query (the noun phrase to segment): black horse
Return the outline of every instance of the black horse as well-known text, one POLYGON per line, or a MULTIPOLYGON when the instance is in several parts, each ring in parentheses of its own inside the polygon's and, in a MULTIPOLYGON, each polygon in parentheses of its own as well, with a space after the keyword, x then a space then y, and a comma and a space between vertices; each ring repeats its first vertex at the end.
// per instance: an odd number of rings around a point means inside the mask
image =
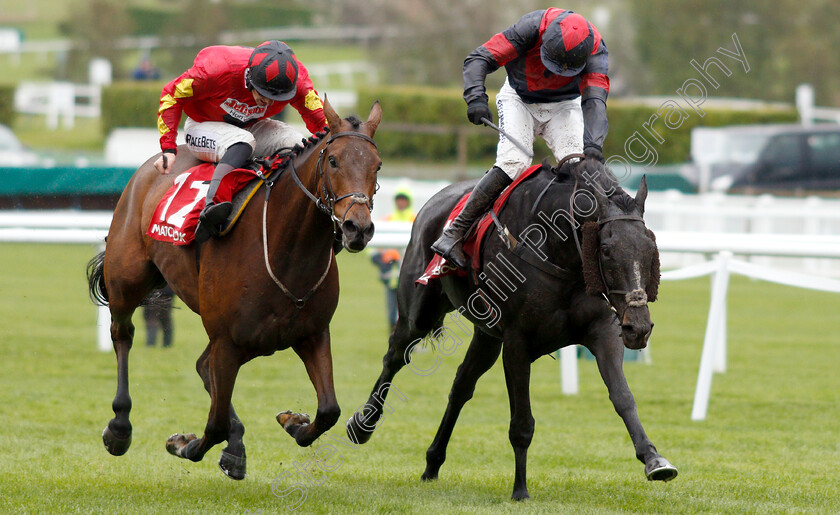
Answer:
POLYGON ((478 378, 494 364, 503 348, 503 361, 511 413, 509 436, 515 455, 515 477, 512 499, 527 499, 526 459, 534 428, 529 395, 531 362, 566 345, 581 344, 593 353, 613 404, 626 426, 649 480, 671 480, 678 470, 659 454, 642 427, 622 369, 624 348, 644 349, 653 326, 647 303, 656 299, 659 281, 659 259, 654 237, 642 219, 647 190, 644 178, 634 199, 620 188, 608 168, 593 159, 568 162, 573 155, 563 161, 556 169, 544 166, 512 192, 496 224, 500 230, 486 236, 481 247, 482 266, 465 277, 451 274, 423 285, 414 284, 434 255, 429 247, 442 230, 449 212, 475 182, 453 184, 435 195, 417 215, 401 271, 398 293, 399 317, 383 361, 383 369, 366 406, 347 421, 348 438, 362 444, 370 438, 380 417, 390 383, 402 366, 410 365, 411 348, 433 331, 440 336, 445 314, 456 309, 475 324, 472 341, 456 374, 443 420, 426 456, 427 464, 422 480, 436 479, 446 456, 446 448, 461 409, 472 396, 478 378))

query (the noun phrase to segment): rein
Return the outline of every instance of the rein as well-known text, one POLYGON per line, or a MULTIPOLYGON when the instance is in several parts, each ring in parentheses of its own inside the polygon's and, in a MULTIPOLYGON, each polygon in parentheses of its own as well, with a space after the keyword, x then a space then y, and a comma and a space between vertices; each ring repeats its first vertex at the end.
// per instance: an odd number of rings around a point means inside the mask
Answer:
MULTIPOLYGON (((369 142, 376 148, 376 144, 373 139, 362 133, 352 131, 338 132, 331 136, 319 153, 316 169, 317 175, 321 178, 322 187, 321 196, 317 197, 309 191, 299 178, 294 165, 294 155, 289 160, 289 167, 293 179, 298 188, 314 203, 320 211, 330 216, 333 223, 333 236, 335 237, 337 230, 351 208, 357 204, 365 204, 371 211, 374 203, 366 194, 355 192, 336 197, 328 176, 323 169, 323 157, 327 146, 339 137, 350 136, 357 137, 369 142), (346 209, 340 220, 335 214, 335 204, 341 200, 350 196, 354 202, 346 209), (323 198, 327 199, 326 203, 323 198)), ((258 170, 257 175, 263 182, 266 188, 263 210, 262 223, 262 235, 265 267, 270 277, 285 295, 293 302, 297 309, 302 309, 305 304, 314 294, 323 283, 331 268, 334 257, 334 253, 331 248, 327 265, 317 282, 303 297, 299 298, 292 293, 276 276, 273 272, 270 265, 267 233, 267 209, 271 190, 277 178, 282 172, 278 172, 277 176, 268 179, 258 170)))

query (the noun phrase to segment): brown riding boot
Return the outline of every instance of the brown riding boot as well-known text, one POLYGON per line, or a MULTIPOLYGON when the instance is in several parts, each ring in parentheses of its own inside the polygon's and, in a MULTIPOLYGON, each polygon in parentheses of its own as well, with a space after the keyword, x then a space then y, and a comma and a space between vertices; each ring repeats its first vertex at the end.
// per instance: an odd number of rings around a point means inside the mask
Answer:
POLYGON ((493 166, 475 186, 461 212, 443 232, 441 236, 431 246, 432 250, 443 257, 449 262, 462 269, 468 269, 467 259, 463 252, 462 245, 462 240, 477 218, 484 214, 505 188, 512 183, 512 179, 501 169, 493 166))

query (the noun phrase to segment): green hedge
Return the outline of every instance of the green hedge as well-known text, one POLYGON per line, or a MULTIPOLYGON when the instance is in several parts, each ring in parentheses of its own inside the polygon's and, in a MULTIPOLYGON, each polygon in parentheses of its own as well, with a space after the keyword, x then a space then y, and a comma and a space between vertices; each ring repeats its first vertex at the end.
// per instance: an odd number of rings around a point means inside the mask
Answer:
POLYGON ((115 127, 142 127, 157 128, 157 112, 164 82, 119 82, 103 88, 102 95, 102 131, 107 136, 115 127))
MULTIPOLYGON (((634 137, 635 133, 644 138, 649 148, 656 152, 658 164, 667 164, 685 162, 690 159, 690 141, 691 129, 698 126, 715 127, 722 126, 797 122, 798 117, 794 107, 787 110, 775 109, 741 110, 713 108, 702 108, 705 116, 701 116, 682 102, 677 104, 684 110, 684 119, 677 129, 669 129, 661 119, 655 119, 653 125, 648 123, 662 105, 650 106, 629 103, 611 99, 608 103, 609 132, 604 148, 604 154, 608 156, 618 155, 627 158, 630 163, 634 161, 625 147, 634 137), (651 132, 657 133, 663 140, 662 144, 651 132), (644 125, 649 124, 650 132, 644 125)), ((644 151, 641 143, 629 143, 633 148, 629 151, 639 155, 644 151)), ((674 122, 680 118, 675 113, 674 122)), ((638 164, 648 164, 648 160, 638 164)), ((663 109, 663 115, 668 114, 663 109)))
MULTIPOLYGON (((458 89, 444 89, 413 87, 385 87, 367 89, 359 94, 358 109, 362 115, 377 98, 381 102, 385 126, 376 134, 381 156, 404 159, 429 160, 455 160, 457 153, 457 140, 454 127, 471 125, 466 117, 466 106, 458 89), (453 126, 452 135, 428 135, 412 134, 388 129, 388 124, 436 124, 453 126)), ((665 140, 661 144, 646 131, 644 126, 659 107, 633 104, 611 99, 608 103, 608 114, 610 129, 604 148, 605 155, 619 155, 626 158, 625 144, 637 131, 657 153, 659 164, 683 162, 688 159, 690 151, 690 131, 697 125, 714 126, 794 122, 798 119, 795 110, 741 110, 705 109, 705 116, 701 117, 685 105, 681 105, 688 116, 676 130, 668 129, 660 119, 650 126, 665 140)), ((495 158, 497 134, 488 128, 485 134, 471 135, 468 140, 468 159, 489 162, 495 158)), ((551 155, 544 143, 538 139, 535 159, 540 160, 551 155)), ((640 144, 632 144, 634 151, 640 153, 640 144)), ((490 104, 495 105, 491 95, 490 104)))
POLYGON ((9 126, 13 124, 15 118, 14 103, 15 85, 0 85, 0 123, 9 126))
MULTIPOLYGON (((214 21, 213 25, 220 26, 224 30, 241 30, 254 28, 255 20, 267 26, 310 26, 316 10, 311 7, 301 5, 293 1, 276 1, 270 2, 255 2, 215 5, 208 6, 220 11, 223 21, 214 21)), ((133 24, 133 33, 137 35, 148 35, 153 34, 164 35, 184 33, 178 26, 184 22, 183 13, 171 5, 139 5, 125 7, 133 24)), ((200 5, 200 2, 193 2, 193 6, 200 5)))

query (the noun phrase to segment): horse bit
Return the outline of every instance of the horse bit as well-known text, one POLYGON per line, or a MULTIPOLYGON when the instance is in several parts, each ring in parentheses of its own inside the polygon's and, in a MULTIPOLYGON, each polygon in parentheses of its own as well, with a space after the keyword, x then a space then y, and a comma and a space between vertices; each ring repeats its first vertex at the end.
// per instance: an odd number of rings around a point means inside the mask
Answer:
MULTIPOLYGON (((367 206, 369 210, 373 210, 373 200, 363 193, 359 192, 353 192, 336 197, 329 176, 322 167, 326 148, 339 137, 356 137, 367 141, 377 148, 375 141, 365 134, 354 131, 344 131, 332 135, 320 151, 316 167, 316 172, 321 181, 321 192, 317 197, 307 189, 298 176, 294 164, 294 155, 289 158, 289 167, 294 181, 297 186, 309 199, 313 201, 320 211, 330 216, 333 223, 333 237, 337 234, 338 229, 344 221, 349 210, 357 204, 362 204, 367 206), (335 204, 346 198, 351 198, 352 202, 340 218, 335 215, 335 204)), ((296 297, 276 276, 271 269, 269 258, 267 232, 267 207, 271 189, 276 179, 267 179, 258 171, 258 177, 262 179, 266 187, 266 193, 264 202, 262 235, 265 266, 269 275, 281 290, 295 305, 298 309, 302 308, 322 284, 328 274, 332 264, 334 254, 331 250, 326 268, 316 283, 307 294, 300 298, 296 297)))

